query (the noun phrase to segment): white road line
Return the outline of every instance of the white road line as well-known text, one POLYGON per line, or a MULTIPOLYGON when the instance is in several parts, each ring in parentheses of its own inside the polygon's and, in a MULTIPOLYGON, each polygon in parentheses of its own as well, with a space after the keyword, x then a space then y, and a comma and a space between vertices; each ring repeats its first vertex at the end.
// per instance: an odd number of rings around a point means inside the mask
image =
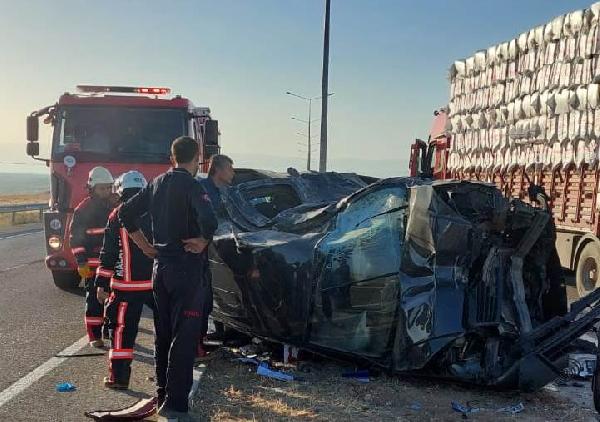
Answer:
POLYGON ((38 230, 31 232, 21 233, 13 235, 9 235, 4 237, 0 237, 0 240, 5 240, 12 239, 16 238, 23 237, 39 233, 43 231, 44 230, 38 230))
MULTIPOLYGON (((0 408, 12 399, 24 391, 34 383, 68 359, 64 357, 53 357, 14 383, 4 390, 0 392, 0 408)), ((57 354, 62 355, 68 355, 76 353, 88 344, 87 336, 85 336, 57 354)))

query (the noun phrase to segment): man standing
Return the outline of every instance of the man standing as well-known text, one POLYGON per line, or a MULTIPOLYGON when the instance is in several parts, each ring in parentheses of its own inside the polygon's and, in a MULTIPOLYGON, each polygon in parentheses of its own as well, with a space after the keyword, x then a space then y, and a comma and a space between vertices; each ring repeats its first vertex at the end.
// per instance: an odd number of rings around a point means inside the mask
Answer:
MULTIPOLYGON (((229 157, 225 155, 214 155, 210 161, 208 178, 199 180, 210 199, 214 211, 217 216, 221 215, 223 211, 223 206, 220 189, 230 185, 232 182, 235 174, 233 166, 233 160, 229 157)), ((208 330, 208 319, 213 306, 212 295, 212 285, 211 288, 210 301, 206 302, 206 308, 202 320, 202 328, 200 340, 199 339, 196 355, 196 360, 201 361, 207 358, 208 356, 203 343, 208 330)), ((224 329, 223 324, 215 321, 215 331, 214 339, 222 339, 224 335, 224 329)))
POLYGON ((171 148, 171 160, 174 168, 159 176, 137 195, 122 205, 119 212, 120 219, 134 241, 147 256, 155 256, 153 279, 153 288, 157 310, 155 314, 155 352, 157 395, 159 407, 158 416, 172 420, 187 419, 188 396, 192 383, 192 374, 196 345, 200 335, 201 320, 205 305, 209 282, 206 253, 206 248, 218 225, 207 195, 200 184, 194 177, 197 173, 199 162, 199 144, 191 137, 180 137, 173 141, 171 148), (149 243, 136 222, 145 212, 150 212, 153 230, 153 245, 149 243))
POLYGON ((85 284, 86 293, 85 324, 89 342, 91 346, 100 348, 104 346, 101 329, 103 322, 103 305, 97 300, 94 285, 94 272, 99 263, 99 255, 102 244, 105 226, 112 208, 110 198, 112 193, 113 177, 105 167, 94 167, 89 173, 87 185, 89 196, 82 200, 75 209, 70 227, 70 246, 77 262, 78 272, 85 284))
MULTIPOLYGON (((111 213, 105 230, 103 246, 100 255, 100 265, 96 272, 96 285, 98 301, 102 304, 108 298, 108 305, 105 312, 110 333, 111 343, 109 354, 109 376, 104 378, 104 384, 107 388, 123 390, 128 389, 135 341, 144 304, 154 311, 155 307, 152 291, 152 275, 153 261, 141 251, 128 235, 127 231, 120 223, 117 216, 118 208, 111 213), (113 292, 109 297, 109 289, 113 292)), ((117 178, 115 189, 123 203, 147 186, 143 175, 137 171, 129 171, 117 178)), ((146 236, 152 237, 150 215, 146 213, 138 219, 137 224, 146 236)))
POLYGON ((219 215, 222 206, 220 189, 230 185, 232 183, 235 173, 233 166, 233 160, 229 157, 225 155, 216 155, 211 158, 210 163, 208 177, 200 181, 206 192, 209 196, 211 203, 216 214, 219 215))

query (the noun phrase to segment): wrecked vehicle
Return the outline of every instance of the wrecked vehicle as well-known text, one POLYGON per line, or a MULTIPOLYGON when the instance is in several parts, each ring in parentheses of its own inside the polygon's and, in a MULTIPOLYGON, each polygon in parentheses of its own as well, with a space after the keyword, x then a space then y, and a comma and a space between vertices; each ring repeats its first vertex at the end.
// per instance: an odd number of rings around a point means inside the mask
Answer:
POLYGON ((567 308, 565 285, 554 245, 555 233, 550 214, 545 210, 543 192, 532 192, 532 200, 541 202, 538 208, 519 200, 508 200, 491 184, 399 178, 376 181, 351 174, 323 173, 281 174, 239 169, 234 184, 224 194, 219 227, 211 247, 211 264, 213 272, 214 319, 243 332, 325 354, 341 354, 362 359, 393 372, 407 372, 508 389, 537 390, 557 377, 567 364, 565 349, 599 320, 598 290, 567 308))

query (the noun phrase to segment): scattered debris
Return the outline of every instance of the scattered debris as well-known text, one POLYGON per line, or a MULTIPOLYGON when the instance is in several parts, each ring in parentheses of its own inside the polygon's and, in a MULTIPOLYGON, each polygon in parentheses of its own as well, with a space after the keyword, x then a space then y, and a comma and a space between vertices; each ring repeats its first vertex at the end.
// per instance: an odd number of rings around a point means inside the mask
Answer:
POLYGON ((522 402, 512 406, 503 407, 497 410, 497 412, 503 412, 507 413, 516 414, 521 412, 525 410, 525 408, 522 402))
POLYGON ((154 397, 151 398, 143 399, 125 408, 112 410, 102 410, 87 412, 84 413, 86 417, 99 421, 137 421, 142 420, 155 414, 157 410, 157 399, 154 397))
POLYGON ((283 351, 283 360, 284 364, 294 363, 298 361, 299 351, 297 347, 286 344, 284 344, 283 351))
POLYGON ((291 381, 298 380, 293 375, 285 373, 280 371, 274 370, 269 367, 268 363, 262 362, 257 368, 257 374, 263 376, 283 381, 291 381))
POLYGON ((568 367, 564 370, 565 375, 585 379, 592 377, 596 366, 596 362, 597 356, 593 354, 583 353, 573 353, 569 354, 568 361, 568 367))
POLYGON ((73 384, 66 382, 61 382, 63 383, 58 383, 56 386, 56 391, 59 392, 71 392, 76 390, 75 384, 74 386, 73 384))
POLYGON ((421 411, 422 409, 422 404, 419 402, 413 402, 412 404, 408 406, 409 408, 410 409, 416 411, 421 411))
POLYGON ((472 407, 467 404, 466 406, 460 403, 452 401, 451 403, 452 409, 464 415, 466 415, 479 412, 481 409, 477 407, 472 407))

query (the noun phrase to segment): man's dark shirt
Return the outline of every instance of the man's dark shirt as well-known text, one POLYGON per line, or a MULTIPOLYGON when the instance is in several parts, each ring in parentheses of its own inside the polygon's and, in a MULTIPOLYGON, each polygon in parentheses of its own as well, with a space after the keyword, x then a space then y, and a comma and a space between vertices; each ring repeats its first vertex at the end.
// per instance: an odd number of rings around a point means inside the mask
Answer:
POLYGON ((186 169, 176 168, 170 170, 154 179, 150 184, 139 193, 123 204, 119 212, 119 217, 123 225, 130 233, 138 230, 137 219, 149 210, 152 220, 153 242, 159 257, 176 256, 185 253, 182 239, 201 237, 210 242, 217 226, 217 222, 207 194, 197 180, 186 169))
POLYGON ((219 189, 214 182, 210 176, 204 179, 200 179, 200 183, 208 195, 212 205, 213 209, 217 215, 221 214, 222 203, 221 198, 221 193, 219 189))

